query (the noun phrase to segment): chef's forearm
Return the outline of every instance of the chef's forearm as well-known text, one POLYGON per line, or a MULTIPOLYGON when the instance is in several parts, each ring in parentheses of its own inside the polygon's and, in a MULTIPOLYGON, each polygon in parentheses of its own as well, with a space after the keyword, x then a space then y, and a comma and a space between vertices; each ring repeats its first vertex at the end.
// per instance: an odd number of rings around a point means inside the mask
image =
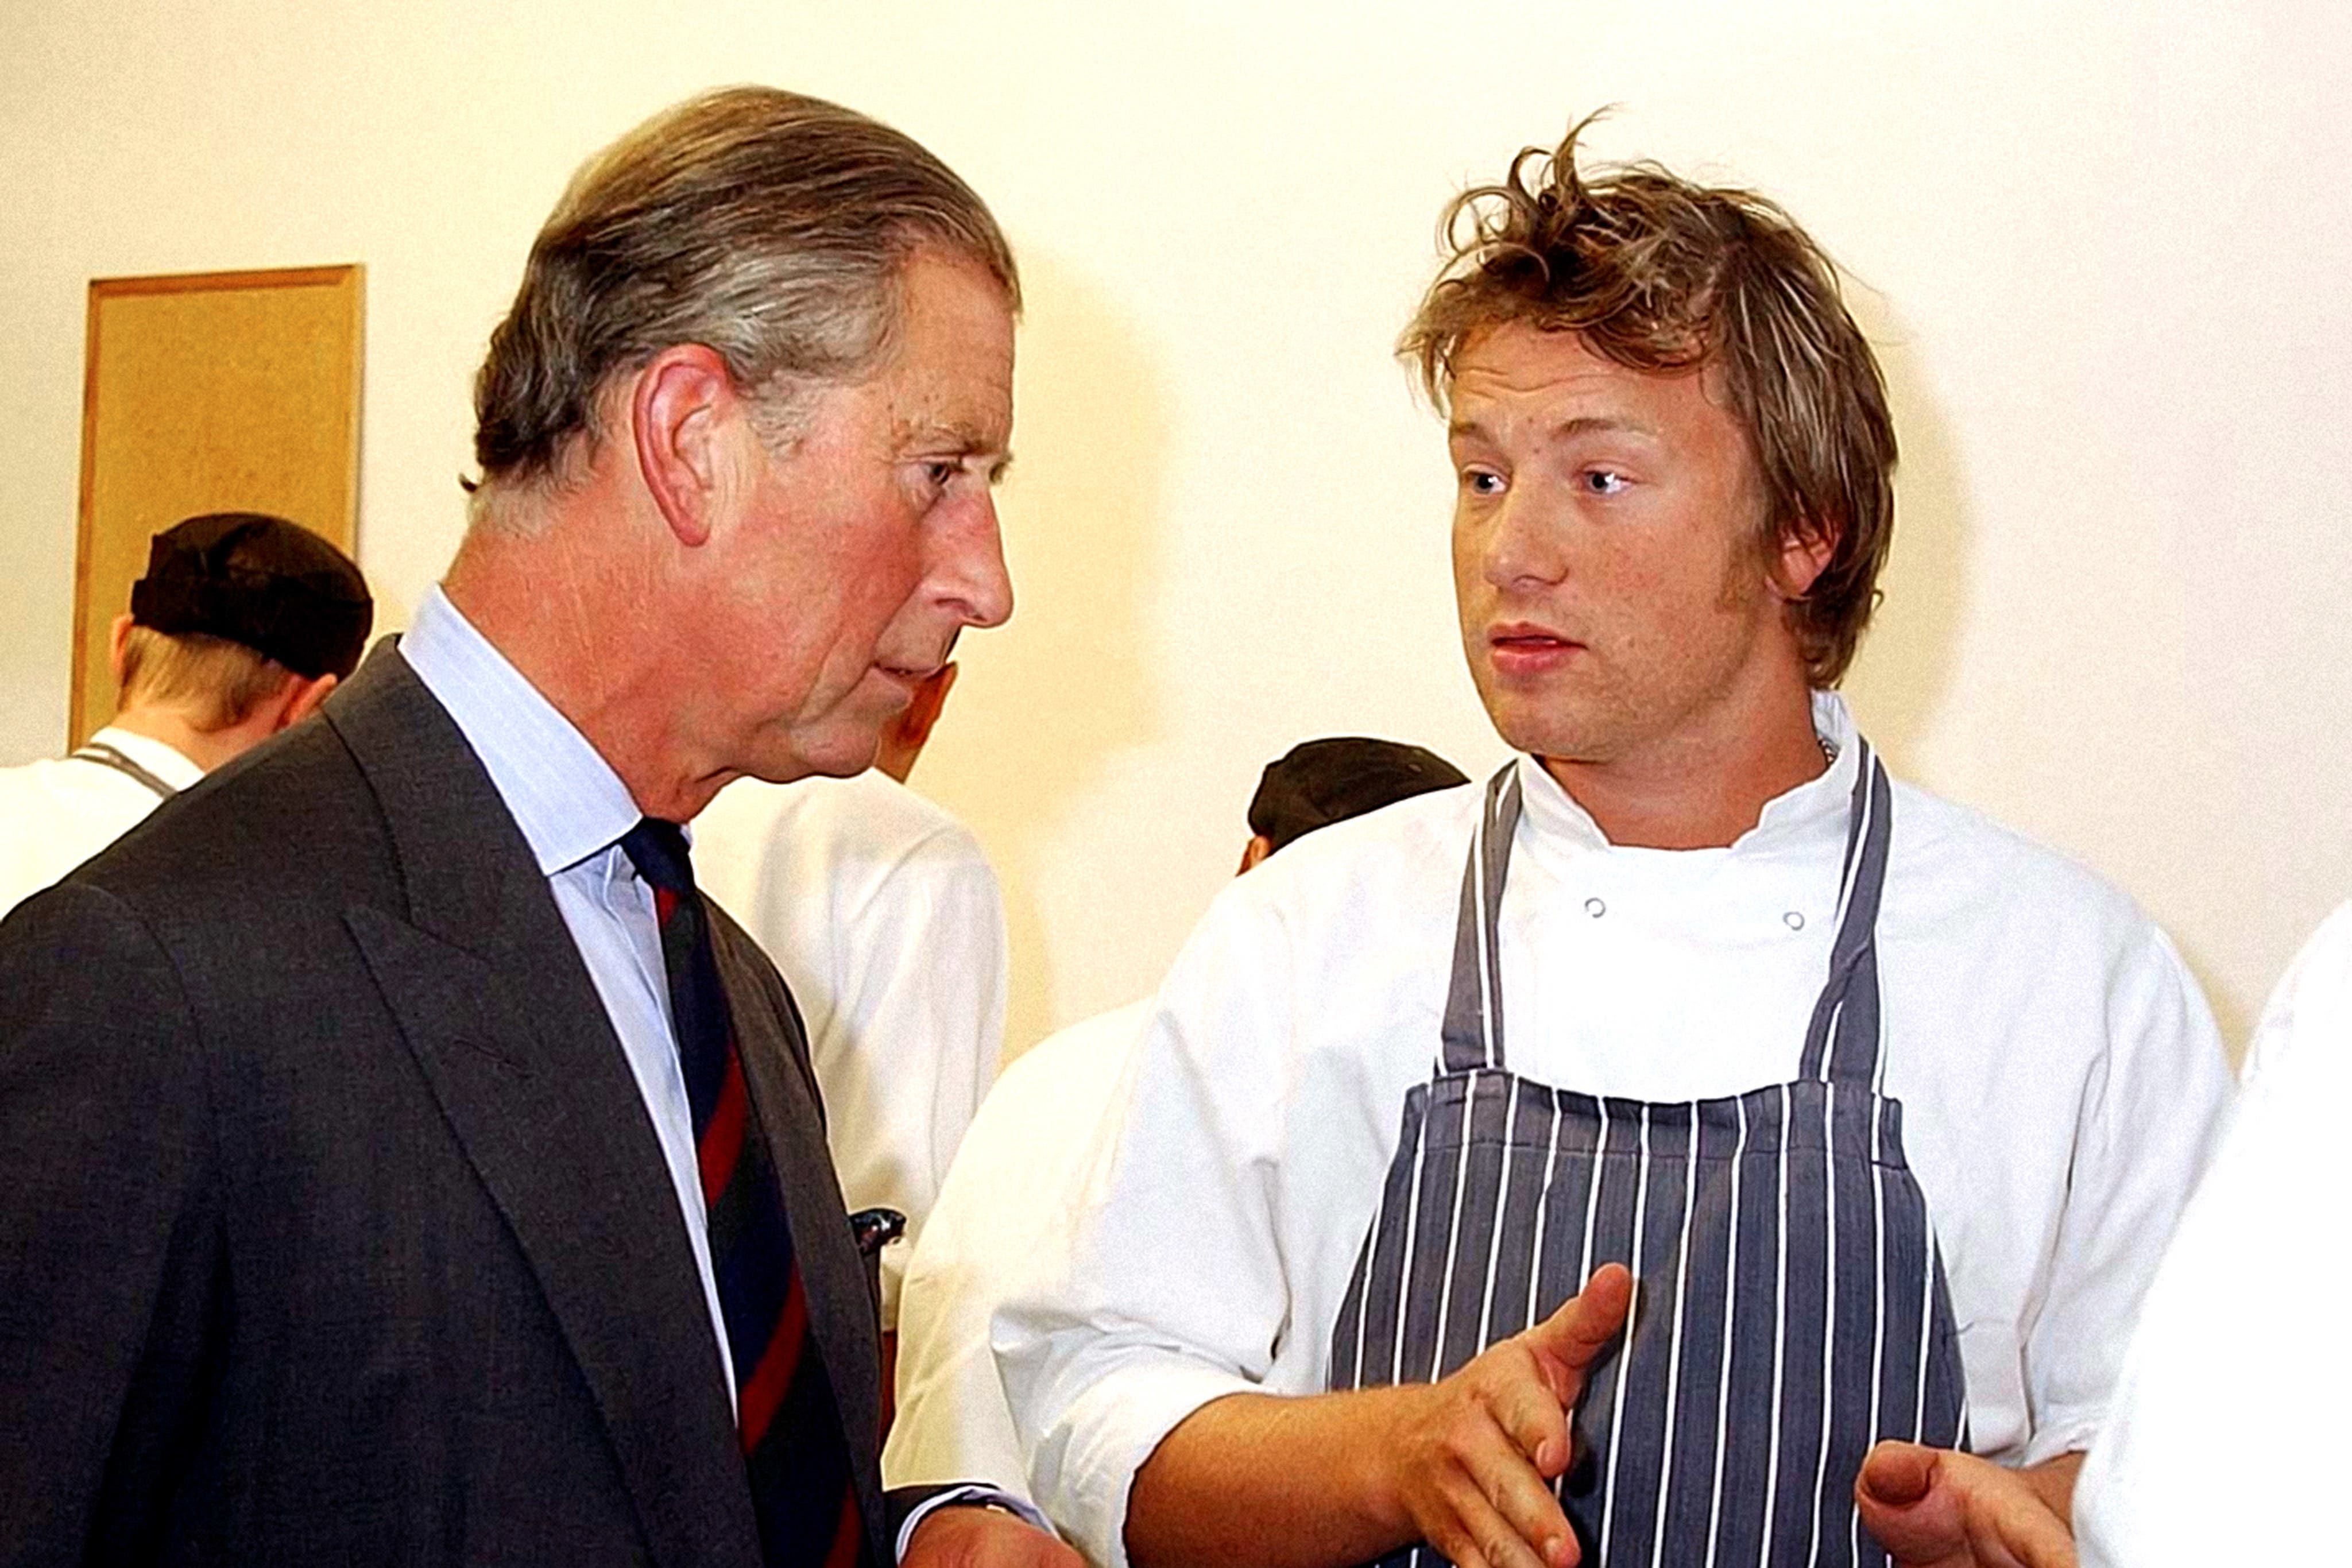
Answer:
POLYGON ((1169 1433, 1138 1473, 1131 1490, 1124 1533, 1133 1568, 1206 1568, 1244 1562, 1270 1568, 1340 1568, 1375 1559, 1413 1540, 1412 1524, 1384 1475, 1381 1437, 1396 1427, 1400 1406, 1415 1396, 1412 1388, 1384 1388, 1300 1397, 1241 1394, 1203 1405, 1169 1433))

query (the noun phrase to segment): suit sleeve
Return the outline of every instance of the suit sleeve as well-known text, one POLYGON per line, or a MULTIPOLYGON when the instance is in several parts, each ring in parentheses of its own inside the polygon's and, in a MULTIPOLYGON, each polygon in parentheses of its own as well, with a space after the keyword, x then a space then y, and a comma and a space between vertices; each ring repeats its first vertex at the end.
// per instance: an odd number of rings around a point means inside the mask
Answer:
POLYGON ((210 1203, 210 1119, 194 1021, 172 963, 146 930, 109 894, 71 883, 29 901, 0 925, 0 1563, 76 1563, 152 1553, 163 1531, 170 1485, 185 1472, 199 1427, 206 1329, 219 1301, 217 1216, 210 1203))

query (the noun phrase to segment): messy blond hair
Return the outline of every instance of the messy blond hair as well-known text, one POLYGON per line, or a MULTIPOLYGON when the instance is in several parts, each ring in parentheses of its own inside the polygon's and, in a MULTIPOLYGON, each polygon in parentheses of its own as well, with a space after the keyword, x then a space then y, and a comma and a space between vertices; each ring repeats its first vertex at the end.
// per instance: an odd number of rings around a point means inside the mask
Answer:
POLYGON ((1696 184, 1653 162, 1579 171, 1576 144, 1594 117, 1587 117, 1552 152, 1523 148, 1499 183, 1471 188, 1450 203, 1439 223, 1444 263, 1399 345, 1434 402, 1444 408, 1458 357, 1479 334, 1512 323, 1577 334, 1593 352, 1630 368, 1664 373, 1704 368, 1713 373, 1746 429, 1767 504, 1758 544, 1769 559, 1790 538, 1832 539, 1832 559, 1788 612, 1814 686, 1833 687, 1845 673, 1877 601, 1876 580, 1890 552, 1896 444, 1881 371, 1872 350, 1843 303, 1835 265, 1778 204, 1750 190, 1696 184))

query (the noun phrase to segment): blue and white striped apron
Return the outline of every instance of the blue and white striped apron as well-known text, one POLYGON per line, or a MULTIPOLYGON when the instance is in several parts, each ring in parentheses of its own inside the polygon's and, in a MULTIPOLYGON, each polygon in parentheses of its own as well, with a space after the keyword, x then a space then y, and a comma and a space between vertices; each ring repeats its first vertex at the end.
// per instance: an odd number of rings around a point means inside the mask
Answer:
MULTIPOLYGON (((1630 1328, 1591 1369, 1574 1419, 1576 1459, 1557 1487, 1588 1563, 1605 1568, 1793 1568, 1812 1564, 1882 1568, 1890 1561, 1859 1525, 1851 1496, 1863 1455, 1882 1437, 1965 1447, 1964 1376, 1942 1264, 1922 1194, 1903 1156, 1900 1103, 1884 1096, 1874 928, 1891 836, 1891 787, 1865 742, 1860 747, 1829 977, 1811 1019, 1796 1080, 1720 1099, 1664 1104, 1593 1096, 1524 1080, 1507 1068, 1497 932, 1503 889, 1521 802, 1516 764, 1494 778, 1468 860, 1437 1075, 1407 1094, 1398 1149, 1333 1332, 1328 1385, 1337 1389, 1439 1379, 1555 1311, 1605 1261, 1628 1264, 1636 1281, 1630 1328)), ((1423 1545, 1394 1552, 1384 1564, 1438 1565, 1440 1553, 1423 1545)))

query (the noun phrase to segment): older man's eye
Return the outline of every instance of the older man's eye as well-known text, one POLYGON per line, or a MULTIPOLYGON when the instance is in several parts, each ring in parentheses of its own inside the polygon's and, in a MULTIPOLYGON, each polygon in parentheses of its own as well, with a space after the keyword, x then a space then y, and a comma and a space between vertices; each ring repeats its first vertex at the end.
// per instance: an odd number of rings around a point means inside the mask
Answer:
POLYGON ((927 495, 937 496, 944 493, 955 480, 961 469, 961 464, 949 458, 919 461, 912 465, 910 472, 919 487, 927 495))
POLYGON ((1580 477, 1580 482, 1589 493, 1600 496, 1613 496, 1622 493, 1630 483, 1624 476, 1613 470, 1602 469, 1588 469, 1580 477))
POLYGON ((1505 483, 1502 476, 1490 470, 1468 469, 1461 472, 1459 481, 1461 487, 1469 494, 1481 497, 1494 497, 1503 493, 1505 483))

